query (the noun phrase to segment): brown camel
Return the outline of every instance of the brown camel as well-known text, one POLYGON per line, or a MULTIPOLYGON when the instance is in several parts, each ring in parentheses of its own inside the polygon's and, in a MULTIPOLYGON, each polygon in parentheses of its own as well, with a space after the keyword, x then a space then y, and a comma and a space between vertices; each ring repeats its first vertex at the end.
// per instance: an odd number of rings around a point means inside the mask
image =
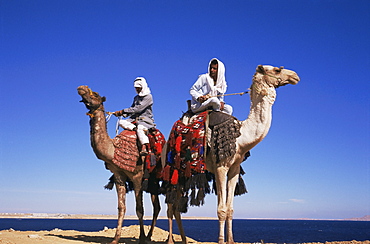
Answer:
MULTIPOLYGON (((247 119, 241 122, 240 135, 236 140, 236 153, 218 162, 215 155, 207 155, 206 162, 207 170, 215 175, 217 190, 218 205, 217 209, 217 213, 219 221, 219 234, 218 243, 223 244, 225 240, 225 222, 226 224, 227 243, 234 243, 232 230, 233 206, 234 195, 240 172, 240 166, 247 152, 249 151, 265 138, 271 125, 272 115, 272 106, 276 97, 276 88, 289 84, 295 85, 299 82, 299 78, 296 72, 287 69, 275 67, 268 65, 259 65, 256 70, 250 89, 251 106, 249 115, 247 119)), ((172 233, 172 216, 175 216, 178 223, 181 222, 181 215, 175 206, 169 204, 168 208, 169 226, 169 232, 172 233)), ((185 236, 182 225, 179 225, 179 229, 183 237, 185 236)), ((173 239, 170 237, 168 243, 173 243, 173 239)), ((186 239, 182 237, 182 242, 186 244, 186 239)), ((161 160, 165 160, 164 156, 161 160)))
POLYGON ((160 205, 158 195, 154 194, 151 194, 151 198, 153 206, 153 217, 151 227, 146 237, 145 235, 143 221, 144 210, 143 205, 143 199, 142 182, 144 173, 143 168, 143 164, 136 166, 134 172, 123 170, 113 163, 115 148, 112 140, 108 135, 104 109, 103 102, 105 101, 105 97, 101 97, 97 92, 94 92, 86 86, 79 86, 77 89, 79 94, 82 98, 81 103, 82 101, 90 112, 86 113, 90 116, 90 138, 92 148, 98 159, 100 159, 105 162, 106 168, 112 172, 114 176, 114 181, 116 188, 118 200, 118 222, 114 239, 111 243, 114 244, 118 243, 121 235, 121 230, 126 210, 126 180, 128 179, 133 182, 133 186, 135 194, 136 204, 136 213, 138 217, 140 225, 140 243, 145 243, 146 239, 150 240, 153 233, 157 218, 160 211, 160 205))

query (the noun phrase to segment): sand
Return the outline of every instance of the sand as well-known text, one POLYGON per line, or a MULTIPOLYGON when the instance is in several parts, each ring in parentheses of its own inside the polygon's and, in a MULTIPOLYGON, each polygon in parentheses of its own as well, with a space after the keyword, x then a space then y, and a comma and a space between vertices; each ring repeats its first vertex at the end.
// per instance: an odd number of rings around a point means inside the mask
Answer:
MULTIPOLYGON (((83 232, 72 230, 64 230, 56 229, 49 231, 16 231, 11 229, 0 231, 0 244, 56 244, 89 243, 108 243, 112 241, 115 233, 115 229, 111 229, 105 228, 104 230, 97 232, 83 232)), ((131 244, 138 244, 139 230, 139 225, 132 225, 130 226, 123 227, 121 236, 120 243, 131 244)), ((157 227, 156 227, 153 234, 152 241, 147 243, 153 243, 162 244, 166 243, 168 232, 157 227)), ((370 241, 358 242, 360 241, 347 241, 345 242, 330 242, 332 244, 370 244, 370 241)), ((175 243, 181 243, 181 236, 174 234, 175 243)), ((188 237, 187 240, 188 244, 194 243, 198 242, 188 237)), ((145 231, 148 232, 150 226, 145 226, 145 231)), ((201 242, 204 244, 210 244, 212 243, 201 242)), ((329 244, 329 241, 325 243, 329 244)), ((215 242, 211 244, 216 244, 215 242)))

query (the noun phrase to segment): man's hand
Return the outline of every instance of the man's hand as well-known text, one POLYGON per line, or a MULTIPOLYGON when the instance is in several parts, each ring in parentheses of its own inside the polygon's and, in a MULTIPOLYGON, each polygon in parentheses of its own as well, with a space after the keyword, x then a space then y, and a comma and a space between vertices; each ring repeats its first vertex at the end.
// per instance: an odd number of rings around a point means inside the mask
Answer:
POLYGON ((208 98, 212 97, 208 95, 203 95, 199 97, 198 98, 197 100, 201 103, 206 102, 204 101, 208 100, 208 98))
POLYGON ((224 102, 220 102, 220 106, 221 104, 220 109, 222 112, 224 109, 225 102, 224 104, 224 102))
POLYGON ((111 113, 117 117, 124 115, 123 114, 123 110, 118 111, 111 113))

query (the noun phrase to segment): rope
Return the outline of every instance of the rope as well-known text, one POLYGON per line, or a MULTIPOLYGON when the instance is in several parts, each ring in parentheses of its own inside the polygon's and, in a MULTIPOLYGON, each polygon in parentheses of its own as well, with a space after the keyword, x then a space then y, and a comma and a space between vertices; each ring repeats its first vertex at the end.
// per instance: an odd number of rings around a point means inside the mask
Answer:
POLYGON ((246 92, 233 93, 220 95, 213 96, 216 97, 227 96, 236 95, 240 95, 241 96, 245 94, 249 93, 249 91, 244 91, 246 92))
MULTIPOLYGON (((117 137, 118 133, 119 135, 118 131, 119 133, 119 122, 122 117, 122 116, 118 117, 117 119, 115 132, 117 137)), ((106 123, 107 123, 109 122, 111 117, 113 114, 112 112, 106 112, 107 114, 106 119, 106 123)))

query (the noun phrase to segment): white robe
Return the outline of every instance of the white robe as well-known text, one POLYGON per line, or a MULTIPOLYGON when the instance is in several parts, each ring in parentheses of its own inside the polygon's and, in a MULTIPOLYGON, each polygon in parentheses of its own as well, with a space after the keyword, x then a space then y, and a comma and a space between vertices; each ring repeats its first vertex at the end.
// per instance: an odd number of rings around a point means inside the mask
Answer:
MULTIPOLYGON (((210 61, 208 68, 208 73, 200 75, 198 79, 190 89, 190 94, 192 97, 191 108, 194 113, 200 112, 205 110, 209 107, 211 107, 216 111, 220 111, 220 102, 224 102, 224 98, 223 96, 227 88, 227 84, 225 78, 225 66, 221 61, 216 59, 218 62, 218 68, 217 81, 215 86, 214 81, 211 77, 209 73, 210 64, 215 58, 210 61), (201 96, 210 94, 209 95, 214 96, 201 104, 197 99, 201 96)), ((224 112, 231 114, 232 112, 232 107, 225 104, 224 112)))

